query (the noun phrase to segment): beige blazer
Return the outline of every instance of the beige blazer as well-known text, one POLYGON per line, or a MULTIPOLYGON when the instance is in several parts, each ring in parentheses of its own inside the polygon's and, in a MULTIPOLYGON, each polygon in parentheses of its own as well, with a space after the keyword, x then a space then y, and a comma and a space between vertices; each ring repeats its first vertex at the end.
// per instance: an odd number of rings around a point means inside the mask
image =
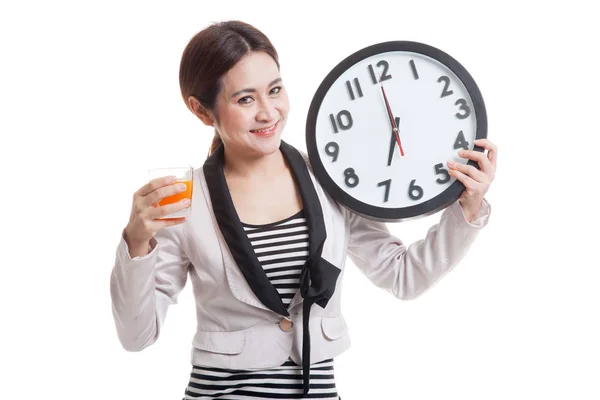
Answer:
POLYGON ((286 309, 256 258, 233 206, 223 173, 223 147, 215 152, 202 167, 195 170, 191 214, 186 223, 160 230, 151 244, 152 250, 146 256, 131 258, 122 236, 117 248, 115 262, 110 278, 112 307, 118 338, 127 351, 140 351, 157 340, 169 306, 176 303, 178 295, 190 278, 196 303, 197 328, 192 341, 192 364, 235 369, 255 369, 279 366, 289 358, 304 366, 306 393, 309 364, 337 356, 350 346, 350 336, 340 308, 346 256, 377 286, 390 292, 399 299, 414 299, 433 285, 460 262, 480 231, 488 223, 491 207, 485 199, 481 212, 472 223, 467 223, 458 200, 441 213, 440 221, 429 229, 425 238, 408 246, 388 231, 386 224, 366 219, 341 206, 324 191, 311 171, 307 156, 282 141, 281 149, 299 186, 309 229, 309 259, 303 269, 300 289, 286 309))

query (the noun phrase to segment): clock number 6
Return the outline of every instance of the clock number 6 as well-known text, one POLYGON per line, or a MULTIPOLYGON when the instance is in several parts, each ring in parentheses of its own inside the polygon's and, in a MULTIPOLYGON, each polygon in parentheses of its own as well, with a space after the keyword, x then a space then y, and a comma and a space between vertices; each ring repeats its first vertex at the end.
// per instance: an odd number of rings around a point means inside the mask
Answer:
POLYGON ((423 195, 423 189, 419 186, 415 184, 416 179, 413 179, 410 184, 408 192, 409 196, 412 200, 419 200, 423 195), (416 194, 413 193, 416 192, 416 194))
POLYGON ((359 178, 355 173, 354 169, 352 168, 348 168, 344 171, 345 179, 345 183, 348 187, 353 188, 357 186, 359 182, 359 178))

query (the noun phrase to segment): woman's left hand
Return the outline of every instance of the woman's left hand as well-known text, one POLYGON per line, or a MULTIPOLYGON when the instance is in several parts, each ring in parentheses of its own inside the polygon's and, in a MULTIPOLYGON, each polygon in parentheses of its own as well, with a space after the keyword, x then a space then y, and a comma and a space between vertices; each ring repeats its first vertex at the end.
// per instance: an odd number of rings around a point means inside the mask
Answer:
POLYGON ((458 152, 459 156, 476 161, 479 165, 479 169, 475 168, 474 166, 448 161, 449 174, 464 184, 465 189, 459 199, 463 209, 465 216, 470 223, 480 211, 483 199, 495 177, 497 154, 497 147, 487 139, 478 139, 473 143, 487 150, 487 155, 483 152, 468 150, 462 150, 458 152))

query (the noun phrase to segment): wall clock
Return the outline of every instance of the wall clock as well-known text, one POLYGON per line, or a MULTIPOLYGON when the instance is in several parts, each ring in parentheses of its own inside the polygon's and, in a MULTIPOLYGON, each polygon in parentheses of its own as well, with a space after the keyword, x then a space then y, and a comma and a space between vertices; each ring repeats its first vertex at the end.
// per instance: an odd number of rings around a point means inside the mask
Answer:
POLYGON ((307 150, 314 173, 326 191, 342 205, 367 218, 383 221, 396 221, 423 217, 439 211, 458 200, 464 188, 463 184, 448 174, 446 161, 451 160, 479 168, 477 162, 457 156, 460 149, 480 151, 485 149, 474 145, 473 140, 487 137, 487 118, 483 98, 473 78, 461 64, 445 52, 426 44, 407 41, 390 41, 369 46, 350 55, 333 68, 318 87, 308 111, 306 130, 307 150))

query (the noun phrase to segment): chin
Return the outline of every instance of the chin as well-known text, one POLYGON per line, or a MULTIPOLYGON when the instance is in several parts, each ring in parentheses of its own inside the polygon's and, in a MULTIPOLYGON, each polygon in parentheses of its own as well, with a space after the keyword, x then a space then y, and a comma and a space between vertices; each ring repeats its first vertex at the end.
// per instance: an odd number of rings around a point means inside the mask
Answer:
POLYGON ((281 136, 277 134, 273 136, 267 140, 258 143, 257 150, 263 155, 269 155, 274 153, 278 151, 280 147, 281 141, 281 136))

